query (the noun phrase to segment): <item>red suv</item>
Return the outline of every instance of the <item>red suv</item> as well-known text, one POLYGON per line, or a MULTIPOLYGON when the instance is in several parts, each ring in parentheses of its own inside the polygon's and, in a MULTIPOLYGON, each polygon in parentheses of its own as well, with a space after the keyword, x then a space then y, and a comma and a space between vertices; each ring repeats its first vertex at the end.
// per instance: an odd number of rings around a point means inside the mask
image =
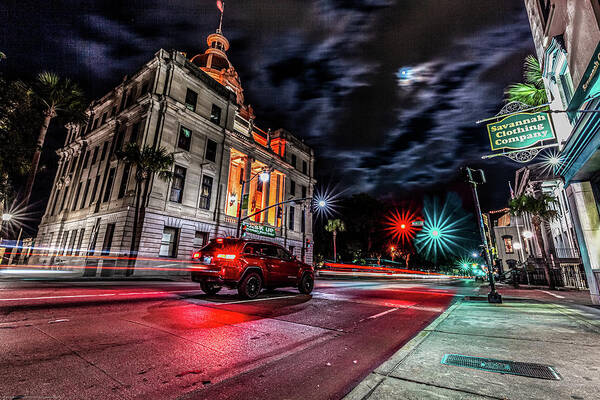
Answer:
POLYGON ((314 285, 314 274, 313 267, 298 260, 280 245, 265 241, 228 238, 217 238, 193 254, 193 262, 191 275, 192 281, 199 282, 203 291, 208 294, 215 294, 224 286, 231 288, 237 288, 239 295, 245 298, 252 299, 258 296, 262 288, 271 289, 282 287, 297 287, 301 293, 307 294, 311 293, 314 285))

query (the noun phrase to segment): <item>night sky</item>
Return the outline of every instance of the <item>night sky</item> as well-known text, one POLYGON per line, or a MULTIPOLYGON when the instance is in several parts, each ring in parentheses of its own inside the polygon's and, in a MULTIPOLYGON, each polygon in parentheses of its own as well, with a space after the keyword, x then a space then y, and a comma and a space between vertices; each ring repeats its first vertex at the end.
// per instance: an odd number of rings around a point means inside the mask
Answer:
MULTIPOLYGON (((481 155, 489 153, 489 141, 484 127, 475 125, 475 121, 495 114, 502 106, 503 90, 509 83, 521 80, 522 59, 534 49, 522 0, 226 0, 223 31, 232 44, 228 54, 242 81, 247 102, 253 105, 259 127, 276 129, 282 127, 299 135, 317 151, 318 180, 350 193, 367 192, 378 196, 396 198, 454 189, 461 185, 458 169, 466 164, 487 170, 489 185, 481 194, 484 209, 505 207, 509 180, 519 165, 501 157, 482 162, 481 155), (410 80, 399 79, 403 70, 413 74, 410 80)), ((160 48, 185 51, 190 57, 206 49, 206 36, 217 28, 219 15, 214 0, 174 1, 53 1, 43 2, 20 0, 0 3, 0 49, 9 57, 1 63, 0 70, 9 76, 28 79, 44 68, 77 79, 91 99, 101 96, 120 82, 125 74, 133 73, 160 48)))

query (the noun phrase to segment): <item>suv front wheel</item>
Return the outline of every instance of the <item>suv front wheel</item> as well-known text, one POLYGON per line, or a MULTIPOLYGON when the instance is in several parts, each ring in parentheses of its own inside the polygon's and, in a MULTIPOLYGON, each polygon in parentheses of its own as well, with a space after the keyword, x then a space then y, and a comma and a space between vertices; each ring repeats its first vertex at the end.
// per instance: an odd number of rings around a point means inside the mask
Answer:
POLYGON ((243 278, 238 287, 238 292, 241 297, 249 299, 253 299, 257 297, 260 293, 262 286, 262 278, 258 273, 254 272, 250 272, 243 278))
POLYGON ((210 282, 201 282, 200 284, 201 290, 205 293, 209 295, 213 295, 217 293, 221 290, 221 287, 210 282))
POLYGON ((309 294, 312 292, 314 285, 314 279, 312 275, 308 273, 305 273, 302 277, 298 285, 298 288, 301 293, 305 294, 309 294))

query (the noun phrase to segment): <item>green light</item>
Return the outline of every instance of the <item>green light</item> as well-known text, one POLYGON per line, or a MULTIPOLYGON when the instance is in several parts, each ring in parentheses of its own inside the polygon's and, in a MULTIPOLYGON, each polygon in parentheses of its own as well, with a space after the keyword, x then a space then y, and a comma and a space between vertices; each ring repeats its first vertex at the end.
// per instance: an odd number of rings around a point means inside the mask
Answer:
POLYGON ((440 234, 440 231, 436 228, 435 228, 430 231, 430 236, 434 238, 438 238, 440 234))

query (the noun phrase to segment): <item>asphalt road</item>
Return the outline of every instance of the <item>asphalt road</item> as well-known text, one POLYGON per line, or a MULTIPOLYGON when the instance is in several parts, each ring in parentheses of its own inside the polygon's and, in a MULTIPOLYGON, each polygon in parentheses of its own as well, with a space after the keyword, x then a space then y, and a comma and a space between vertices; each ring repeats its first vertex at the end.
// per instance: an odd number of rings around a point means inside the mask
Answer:
POLYGON ((224 290, 214 297, 202 294, 196 284, 184 282, 0 282, 0 398, 108 399, 335 399, 343 397, 363 378, 445 310, 457 296, 477 293, 478 286, 471 281, 361 281, 319 280, 311 297, 291 289, 265 294, 255 301, 241 301, 232 290, 224 290))

